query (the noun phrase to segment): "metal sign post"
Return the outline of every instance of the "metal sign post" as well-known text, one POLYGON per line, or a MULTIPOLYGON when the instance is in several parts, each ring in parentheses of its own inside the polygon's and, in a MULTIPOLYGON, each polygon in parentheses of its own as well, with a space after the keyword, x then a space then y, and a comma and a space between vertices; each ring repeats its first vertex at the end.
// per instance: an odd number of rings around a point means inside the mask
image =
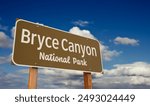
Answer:
POLYGON ((28 89, 36 89, 37 87, 37 80, 38 72, 38 68, 29 67, 31 68, 29 68, 29 72, 28 85, 28 89))
POLYGON ((90 72, 84 72, 84 89, 92 89, 92 76, 90 72))

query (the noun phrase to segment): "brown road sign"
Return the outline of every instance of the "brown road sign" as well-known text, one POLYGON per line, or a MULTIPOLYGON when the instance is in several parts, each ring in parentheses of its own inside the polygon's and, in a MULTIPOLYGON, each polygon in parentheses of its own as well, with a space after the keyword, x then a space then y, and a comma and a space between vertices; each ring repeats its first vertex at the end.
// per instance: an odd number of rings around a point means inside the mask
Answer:
POLYGON ((85 71, 96 72, 101 72, 102 70, 102 63, 101 59, 100 46, 98 41, 88 38, 83 37, 76 35, 63 31, 49 27, 41 25, 27 21, 20 19, 16 21, 16 27, 14 41, 13 54, 13 58, 12 60, 14 64, 18 65, 34 67, 49 67, 65 69, 69 69, 85 71))

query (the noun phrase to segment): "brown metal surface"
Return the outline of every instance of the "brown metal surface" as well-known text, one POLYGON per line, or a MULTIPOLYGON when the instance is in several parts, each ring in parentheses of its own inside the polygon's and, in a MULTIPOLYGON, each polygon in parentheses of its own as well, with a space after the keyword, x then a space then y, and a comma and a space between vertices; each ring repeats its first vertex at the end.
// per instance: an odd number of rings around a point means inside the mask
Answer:
MULTIPOLYGON (((66 32, 52 28, 44 26, 30 22, 23 20, 19 19, 16 23, 16 29, 13 52, 13 56, 12 60, 15 65, 20 65, 32 67, 49 67, 65 69, 70 69, 83 71, 96 72, 101 72, 102 70, 102 63, 101 59, 100 46, 98 41, 96 40, 83 37, 79 36, 66 32), (50 55, 54 55, 54 57, 58 58, 60 57, 68 59, 70 63, 67 63, 52 61, 45 58, 50 57, 50 55), (21 42, 22 40, 23 33, 23 29, 30 31, 30 41, 29 43, 25 43, 21 42), (44 42, 46 42, 46 40, 42 40, 44 41, 43 45, 41 49, 37 49, 39 46, 39 40, 37 39, 45 38, 43 37, 47 38, 48 44, 44 42), (66 50, 67 48, 66 52, 62 47, 62 42, 64 39, 68 41, 64 43, 64 46, 66 50), (40 59, 40 54, 44 54, 44 58, 40 59), (79 46, 76 46, 76 50, 75 48, 75 44, 79 44, 79 46), (84 50, 85 55, 83 57, 83 48, 85 51, 84 50), (52 47, 48 47, 45 45, 51 45, 52 47), (92 52, 91 50, 93 50, 93 56, 92 54, 91 56, 92 52), (72 61, 76 59, 76 62, 72 61), (53 48, 53 43, 55 45, 53 48), (59 40, 58 41, 58 42, 55 41, 59 40)), ((28 38, 24 38, 25 41, 28 38)))

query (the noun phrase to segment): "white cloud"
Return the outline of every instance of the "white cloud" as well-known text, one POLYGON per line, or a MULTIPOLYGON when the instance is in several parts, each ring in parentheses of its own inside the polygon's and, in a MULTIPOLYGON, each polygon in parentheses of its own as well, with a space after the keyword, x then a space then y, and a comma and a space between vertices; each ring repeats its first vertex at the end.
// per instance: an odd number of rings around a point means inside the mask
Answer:
POLYGON ((90 38, 95 39, 94 34, 93 36, 89 30, 82 30, 78 27, 74 27, 70 29, 69 32, 73 34, 75 34, 81 36, 90 38))
POLYGON ((72 71, 74 70, 68 70, 52 69, 43 69, 39 70, 39 84, 38 84, 39 86, 37 87, 42 88, 53 88, 60 89, 60 85, 62 89, 65 88, 83 88, 83 81, 81 81, 83 72, 75 71, 76 70, 72 71))
POLYGON ((101 45, 101 49, 103 58, 105 61, 109 61, 113 59, 112 58, 117 56, 121 54, 122 53, 115 50, 110 50, 109 47, 102 44, 101 45))
POLYGON ((90 23, 87 21, 77 20, 79 21, 74 21, 73 24, 79 26, 83 27, 88 25, 90 23))
POLYGON ((93 79, 93 87, 99 89, 148 89, 146 88, 150 89, 150 78, 139 76, 117 76, 113 77, 115 76, 110 77, 112 76, 106 77, 108 76, 104 76, 100 78, 97 78, 93 79))
POLYGON ((15 27, 16 26, 13 26, 11 30, 11 35, 14 39, 15 27))
MULTIPOLYGON (((121 64, 115 65, 113 69, 107 70, 103 70, 105 71, 103 76, 99 73, 92 73, 93 79, 93 88, 99 88, 97 89, 104 88, 108 89, 111 88, 150 88, 150 64, 145 62, 133 62, 135 63, 127 64, 121 64), (142 71, 143 69, 143 73, 142 71)), ((83 88, 83 72, 74 71, 68 70, 50 69, 42 69, 40 70, 39 71, 39 88, 57 88, 55 89, 62 88, 83 88)))
MULTIPOLYGON (((109 61, 114 57, 118 56, 121 52, 119 52, 115 50, 110 50, 108 46, 106 46, 101 43, 101 49, 103 58, 105 61, 109 61)), ((74 27, 70 29, 69 32, 80 36, 87 37, 92 39, 96 39, 93 34, 90 34, 92 33, 88 30, 82 30, 78 27, 74 27)))
MULTIPOLYGON (((50 69, 44 68, 46 69, 38 69, 38 88, 43 89, 41 88, 54 89, 60 89, 79 88, 83 88, 83 77, 82 72, 78 72, 70 70, 64 70, 54 69, 50 69)), ((18 88, 16 89, 23 88, 27 88, 28 76, 29 72, 27 67, 26 69, 23 69, 7 73, 0 73, 1 77, 0 78, 0 88, 5 88, 3 89, 10 88, 18 88)))
POLYGON ((0 47, 5 48, 12 48, 12 43, 13 43, 12 39, 7 36, 4 32, 0 32, 0 47))
POLYGON ((134 62, 136 63, 128 64, 120 64, 114 65, 114 69, 109 70, 108 75, 111 74, 109 75, 121 76, 119 75, 124 76, 141 76, 150 77, 150 64, 143 62, 134 62))
POLYGON ((109 70, 105 70, 104 75, 100 78, 96 77, 93 82, 94 83, 96 88, 111 88, 109 89, 114 88, 134 88, 132 89, 139 88, 150 88, 150 64, 145 62, 133 62, 135 63, 127 64, 120 64, 114 65, 114 68, 109 70), (96 85, 99 84, 100 86, 96 85))
POLYGON ((18 71, 14 70, 16 71, 7 72, 2 70, 0 70, 4 72, 1 73, 0 82, 0 89, 26 89, 27 87, 27 83, 28 75, 27 74, 23 74, 18 71))
POLYGON ((125 37, 117 37, 114 39, 114 43, 117 44, 127 45, 131 45, 134 46, 139 45, 139 41, 138 40, 125 37))
POLYGON ((9 56, 1 56, 0 59, 0 64, 9 63, 11 60, 11 55, 12 57, 11 53, 9 56))
POLYGON ((41 69, 40 72, 40 74, 46 75, 50 74, 48 75, 60 75, 65 76, 76 75, 74 74, 78 75, 81 75, 83 73, 81 71, 73 70, 66 70, 68 69, 64 70, 66 69, 62 69, 48 68, 50 69, 44 68, 46 69, 41 69), (42 70, 42 71, 41 72, 41 70, 42 70), (43 70, 44 70, 44 71, 43 72, 43 70))
MULTIPOLYGON (((93 85, 93 88, 101 89, 102 88, 106 89, 121 88, 125 89, 130 88, 130 89, 143 88, 150 88, 150 64, 145 62, 133 62, 135 63, 127 64, 122 64, 114 65, 114 68, 113 68, 109 70, 104 70, 104 75, 103 75, 99 73, 92 73, 93 80, 92 78, 93 85)), ((83 72, 69 70, 51 69, 38 69, 38 88, 41 89, 47 88, 48 89, 74 89, 82 89, 83 87, 83 72)), ((27 88, 28 76, 28 68, 24 69, 23 69, 7 73, 1 72, 0 82, 0 88, 27 88)))

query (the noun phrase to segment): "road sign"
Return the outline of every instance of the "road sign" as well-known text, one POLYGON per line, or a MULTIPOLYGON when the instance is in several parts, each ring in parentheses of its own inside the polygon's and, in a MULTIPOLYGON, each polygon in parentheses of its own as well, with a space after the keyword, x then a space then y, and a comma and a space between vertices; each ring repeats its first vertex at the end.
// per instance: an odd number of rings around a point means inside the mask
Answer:
POLYGON ((31 22, 20 19, 16 21, 16 27, 14 39, 13 56, 12 60, 14 64, 23 66, 36 67, 49 67, 65 69, 79 70, 84 71, 97 72, 101 72, 102 70, 102 63, 101 59, 100 46, 98 41, 93 39, 83 37, 76 35, 50 27, 41 25, 31 22))

